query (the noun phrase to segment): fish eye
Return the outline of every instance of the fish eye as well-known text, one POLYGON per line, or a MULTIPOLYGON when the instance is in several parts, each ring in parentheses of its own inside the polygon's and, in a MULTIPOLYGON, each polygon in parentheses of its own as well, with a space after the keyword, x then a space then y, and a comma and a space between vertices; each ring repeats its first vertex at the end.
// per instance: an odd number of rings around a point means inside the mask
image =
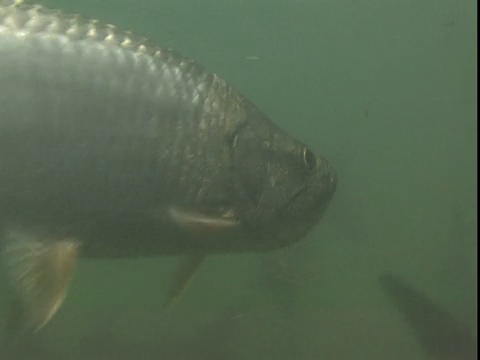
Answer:
POLYGON ((304 148, 302 152, 303 166, 304 164, 305 171, 309 174, 313 173, 316 169, 317 165, 317 159, 314 153, 307 148, 304 148))

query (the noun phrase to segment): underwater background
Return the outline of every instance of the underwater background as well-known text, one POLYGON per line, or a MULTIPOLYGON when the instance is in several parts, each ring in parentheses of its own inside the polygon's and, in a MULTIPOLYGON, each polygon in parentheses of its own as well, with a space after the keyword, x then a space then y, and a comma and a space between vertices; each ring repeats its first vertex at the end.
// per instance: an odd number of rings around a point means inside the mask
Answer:
MULTIPOLYGON (((222 359, 374 359, 476 359, 477 291, 477 1, 473 0, 242 0, 38 0, 40 4, 108 22, 147 36, 153 43, 172 48, 218 74, 252 100, 279 125, 332 161, 340 179, 336 196, 316 230, 295 246, 267 254, 210 256, 180 302, 166 312, 163 302, 177 258, 102 261, 82 260, 64 306, 31 347, 18 356, 27 359, 167 359, 171 360, 222 359)), ((4 325, 9 314, 10 289, 2 276, 0 286, 0 321, 4 325)))

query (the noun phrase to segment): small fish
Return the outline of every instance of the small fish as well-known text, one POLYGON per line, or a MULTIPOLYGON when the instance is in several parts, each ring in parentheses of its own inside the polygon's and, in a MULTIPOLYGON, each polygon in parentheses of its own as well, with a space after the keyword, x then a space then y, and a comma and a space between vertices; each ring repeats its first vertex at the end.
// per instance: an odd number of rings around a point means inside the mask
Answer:
POLYGON ((4 263, 26 309, 30 329, 38 331, 49 322, 61 306, 74 275, 78 258, 129 258, 147 256, 183 256, 187 259, 179 269, 169 297, 178 298, 206 256, 217 253, 260 252, 281 248, 302 239, 320 220, 335 192, 338 177, 329 162, 273 124, 254 104, 221 79, 192 60, 151 44, 113 26, 14 0, 0 0, 0 233, 4 263))
POLYGON ((393 304, 405 318, 414 331, 421 345, 432 359, 439 360, 464 360, 477 359, 477 340, 471 331, 467 326, 459 322, 450 314, 435 304, 424 294, 417 290, 400 278, 392 274, 384 274, 379 279, 382 288, 390 298, 393 304))

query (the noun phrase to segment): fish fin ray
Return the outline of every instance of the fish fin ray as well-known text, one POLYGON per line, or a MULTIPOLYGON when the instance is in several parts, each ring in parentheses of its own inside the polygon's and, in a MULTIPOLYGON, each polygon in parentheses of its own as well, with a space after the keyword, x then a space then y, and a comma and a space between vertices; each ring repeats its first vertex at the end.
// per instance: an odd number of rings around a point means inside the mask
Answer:
POLYGON ((186 255, 180 262, 177 268, 172 282, 167 295, 165 309, 171 306, 178 301, 180 297, 184 294, 187 288, 192 281, 200 266, 203 262, 206 256, 206 253, 197 253, 190 255, 186 255))
POLYGON ((9 232, 6 237, 6 242, 4 247, 3 254, 7 270, 14 285, 18 290, 28 312, 28 319, 34 331, 38 331, 50 321, 59 309, 64 300, 73 276, 79 252, 79 243, 71 238, 63 238, 56 241, 47 242, 39 240, 33 236, 16 232, 9 232))
POLYGON ((181 228, 194 234, 207 235, 224 235, 236 229, 239 224, 232 211, 225 210, 219 211, 210 211, 210 209, 201 209, 178 207, 170 207, 168 210, 168 214, 171 220, 181 228))

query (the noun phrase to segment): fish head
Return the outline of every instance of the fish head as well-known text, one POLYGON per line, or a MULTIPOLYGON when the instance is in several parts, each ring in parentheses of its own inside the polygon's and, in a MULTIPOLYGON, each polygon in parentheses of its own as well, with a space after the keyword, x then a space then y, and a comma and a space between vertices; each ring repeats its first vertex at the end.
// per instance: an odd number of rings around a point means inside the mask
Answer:
POLYGON ((279 248, 302 239, 315 225, 321 218, 336 190, 337 174, 327 159, 314 153, 309 147, 292 137, 268 120, 268 118, 253 106, 247 112, 247 120, 237 130, 232 140, 232 159, 236 194, 244 201, 238 215, 242 226, 250 235, 243 240, 251 242, 250 246, 260 251, 279 248))

